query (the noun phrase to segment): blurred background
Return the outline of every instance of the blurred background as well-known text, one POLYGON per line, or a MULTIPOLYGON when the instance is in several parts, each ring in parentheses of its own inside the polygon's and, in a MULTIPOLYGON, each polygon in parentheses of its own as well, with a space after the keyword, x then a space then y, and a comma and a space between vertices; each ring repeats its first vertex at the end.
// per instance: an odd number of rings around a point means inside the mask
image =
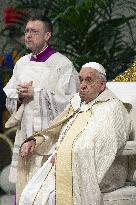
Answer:
MULTIPOLYGON (((3 185, 3 178, 7 176, 3 174, 6 173, 7 167, 10 163, 15 133, 15 128, 6 131, 4 128, 5 121, 8 119, 9 115, 5 107, 5 95, 3 91, 3 88, 10 78, 13 71, 14 65, 19 58, 28 52, 25 48, 24 43, 24 29, 25 21, 28 15, 31 14, 39 13, 49 17, 52 21, 54 26, 54 33, 51 44, 54 48, 65 55, 74 62, 75 68, 79 71, 82 64, 91 61, 95 61, 104 65, 107 71, 107 77, 109 81, 113 80, 119 75, 127 71, 133 64, 134 76, 133 81, 136 81, 136 70, 135 66, 136 52, 136 0, 57 0, 9 0, 0 1, 0 7, 0 170, 1 174, 0 183, 0 198, 4 197, 7 194, 12 194, 12 191, 6 189, 3 185)), ((8 205, 8 201, 4 204, 8 205)))

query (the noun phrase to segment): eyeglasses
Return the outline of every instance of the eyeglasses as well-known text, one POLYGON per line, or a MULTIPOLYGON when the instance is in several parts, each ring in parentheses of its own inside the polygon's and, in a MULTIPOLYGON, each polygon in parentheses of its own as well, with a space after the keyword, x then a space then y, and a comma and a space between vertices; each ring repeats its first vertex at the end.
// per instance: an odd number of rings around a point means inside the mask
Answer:
POLYGON ((39 35, 40 33, 38 30, 34 29, 26 29, 24 32, 25 35, 28 35, 30 33, 32 35, 39 35))

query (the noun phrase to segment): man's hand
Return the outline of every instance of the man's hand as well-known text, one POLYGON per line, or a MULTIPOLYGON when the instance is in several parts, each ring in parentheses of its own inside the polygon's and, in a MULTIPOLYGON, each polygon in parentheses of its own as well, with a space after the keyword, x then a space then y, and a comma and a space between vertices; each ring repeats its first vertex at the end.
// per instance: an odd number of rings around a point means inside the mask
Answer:
POLYGON ((34 91, 34 89, 32 85, 33 83, 33 81, 28 82, 30 83, 19 84, 17 87, 18 92, 19 94, 19 98, 23 99, 31 97, 33 97, 34 91))
POLYGON ((20 149, 20 155, 21 157, 25 157, 33 153, 34 151, 34 149, 36 145, 36 141, 32 140, 28 141, 22 144, 22 145, 20 149))

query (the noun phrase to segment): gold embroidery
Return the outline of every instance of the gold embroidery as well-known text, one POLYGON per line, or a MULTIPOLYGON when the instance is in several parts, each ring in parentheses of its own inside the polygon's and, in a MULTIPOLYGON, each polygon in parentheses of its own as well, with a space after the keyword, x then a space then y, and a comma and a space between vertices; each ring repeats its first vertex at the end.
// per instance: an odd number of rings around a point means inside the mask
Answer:
POLYGON ((133 67, 131 67, 128 69, 122 74, 116 77, 113 81, 114 82, 136 82, 136 61, 135 61, 132 66, 133 67))

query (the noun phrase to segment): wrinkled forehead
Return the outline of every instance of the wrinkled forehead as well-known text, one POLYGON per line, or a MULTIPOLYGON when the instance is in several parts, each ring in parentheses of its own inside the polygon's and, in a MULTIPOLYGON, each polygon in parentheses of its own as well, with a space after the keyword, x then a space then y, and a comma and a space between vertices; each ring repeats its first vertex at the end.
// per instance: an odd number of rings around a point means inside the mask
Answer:
POLYGON ((31 20, 27 22, 26 27, 27 28, 40 29, 45 29, 45 26, 43 22, 39 20, 31 20))
POLYGON ((99 77, 100 73, 96 70, 90 67, 88 67, 86 68, 82 67, 79 74, 80 77, 99 77))

